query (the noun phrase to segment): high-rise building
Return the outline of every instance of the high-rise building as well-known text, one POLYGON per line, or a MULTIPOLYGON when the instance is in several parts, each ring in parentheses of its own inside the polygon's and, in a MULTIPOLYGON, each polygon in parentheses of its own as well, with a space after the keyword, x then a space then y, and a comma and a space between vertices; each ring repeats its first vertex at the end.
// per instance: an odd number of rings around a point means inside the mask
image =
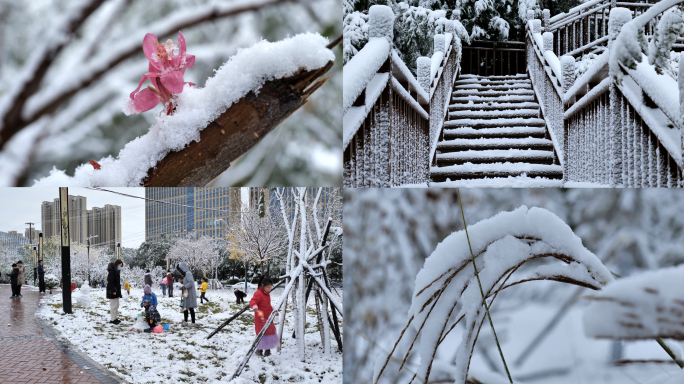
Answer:
POLYGON ((234 213, 240 211, 240 189, 223 187, 209 188, 201 187, 189 188, 146 188, 145 193, 147 200, 145 205, 146 225, 146 241, 152 241, 159 240, 163 234, 170 236, 184 235, 194 231, 200 236, 222 237, 226 235, 229 223, 234 219, 234 213))
POLYGON ((103 208, 95 207, 87 211, 87 229, 88 237, 92 237, 90 246, 105 246, 112 250, 116 249, 116 244, 121 242, 121 207, 114 205, 105 205, 103 208))
POLYGON ((8 231, 7 233, 10 235, 14 236, 23 237, 23 234, 19 233, 16 231, 8 231))
POLYGON ((39 234, 41 231, 40 229, 32 228, 26 228, 25 231, 24 236, 29 239, 31 243, 36 244, 38 243, 39 234))
MULTIPOLYGON (((88 224, 87 201, 86 197, 69 195, 69 229, 70 241, 73 242, 84 244, 88 234, 87 230, 88 224)), ((49 238, 60 235, 61 231, 60 224, 60 198, 55 198, 53 202, 43 201, 41 209, 41 224, 44 231, 44 237, 49 238)))
MULTIPOLYGON (((90 210, 87 209, 87 198, 82 196, 75 196, 69 195, 69 227, 70 241, 75 243, 86 244, 86 239, 90 236, 99 236, 91 240, 91 245, 102 245, 114 249, 117 242, 121 242, 121 207, 114 205, 106 205, 102 208, 94 207, 90 210)), ((44 238, 48 239, 54 236, 59 236, 61 232, 60 223, 60 201, 57 197, 52 202, 44 201, 41 207, 41 222, 44 238)), ((35 243, 37 241, 39 230, 35 230, 35 243)))

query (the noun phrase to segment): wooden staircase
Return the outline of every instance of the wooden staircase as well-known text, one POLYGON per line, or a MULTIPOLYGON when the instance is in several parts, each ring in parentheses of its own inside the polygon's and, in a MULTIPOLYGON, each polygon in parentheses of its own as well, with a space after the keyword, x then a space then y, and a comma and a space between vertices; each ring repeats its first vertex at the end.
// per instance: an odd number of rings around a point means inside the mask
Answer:
POLYGON ((525 176, 531 178, 562 179, 562 169, 554 153, 553 144, 547 133, 545 122, 541 117, 539 104, 535 100, 530 80, 525 73, 512 76, 491 76, 463 75, 455 82, 452 95, 452 100, 443 128, 443 139, 437 144, 436 164, 430 170, 431 182, 439 182, 469 179, 502 178, 525 176))

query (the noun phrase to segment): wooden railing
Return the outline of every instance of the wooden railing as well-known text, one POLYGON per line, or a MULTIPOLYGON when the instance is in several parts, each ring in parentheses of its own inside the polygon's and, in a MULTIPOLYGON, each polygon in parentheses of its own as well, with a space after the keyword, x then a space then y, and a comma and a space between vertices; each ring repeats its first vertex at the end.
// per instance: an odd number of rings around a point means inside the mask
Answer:
POLYGON ((519 74, 524 74, 526 70, 525 43, 521 42, 504 42, 474 41, 468 46, 463 46, 463 55, 461 63, 461 73, 485 76, 503 76, 519 74))
MULTIPOLYGON (((430 163, 434 161, 436 145, 448 107, 455 77, 458 73, 461 54, 460 40, 455 35, 452 25, 447 23, 446 33, 435 35, 435 51, 432 58, 419 58, 417 62, 419 78, 415 78, 392 47, 391 29, 384 29, 389 35, 371 35, 368 43, 345 65, 343 143, 344 187, 391 187, 412 184, 425 184, 428 180, 430 163)), ((384 6, 374 6, 369 13, 369 31, 384 31, 375 24, 386 23, 386 19, 374 17, 373 10, 384 6)))
MULTIPOLYGON (((680 110, 656 95, 659 94, 678 94, 677 80, 661 82, 657 76, 652 66, 642 65, 634 71, 621 66, 619 70, 625 75, 620 83, 608 75, 610 48, 622 28, 618 21, 601 18, 602 9, 615 7, 616 1, 591 1, 565 15, 544 22, 552 32, 541 35, 541 20, 528 20, 526 44, 530 75, 535 93, 539 101, 556 149, 563 155, 564 182, 631 187, 680 187, 682 182, 682 118, 680 110), (579 79, 575 79, 574 56, 590 50, 586 46, 606 43, 606 50, 579 79), (576 22, 594 27, 598 24, 600 33, 585 33, 584 46, 575 46, 572 39, 558 38, 560 30, 576 22), (562 44, 568 42, 568 48, 555 46, 558 41, 562 44), (558 60, 556 52, 569 52, 558 60), (645 79, 658 86, 643 84, 645 79), (608 23, 604 30, 603 21, 608 23)), ((644 17, 652 17, 644 27, 647 39, 662 14, 662 5, 644 17)), ((617 3, 617 5, 628 5, 633 14, 638 16, 654 4, 617 3)), ((679 87, 684 86, 680 80, 679 87)))

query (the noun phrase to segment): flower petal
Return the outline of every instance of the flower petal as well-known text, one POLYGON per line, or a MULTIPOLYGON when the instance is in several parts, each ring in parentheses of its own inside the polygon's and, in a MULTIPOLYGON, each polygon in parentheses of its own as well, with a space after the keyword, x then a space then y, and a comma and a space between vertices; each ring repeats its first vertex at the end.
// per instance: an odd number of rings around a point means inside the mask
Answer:
POLYGON ((157 73, 149 72, 142 76, 138 86, 135 91, 134 91, 130 94, 130 98, 133 99, 136 93, 138 92, 142 85, 144 81, 148 78, 152 79, 158 77, 160 73, 157 73))
POLYGON ((143 50, 145 55, 151 63, 156 63, 155 56, 157 52, 158 41, 156 35, 149 33, 145 35, 143 42, 143 50))
POLYGON ((147 111, 155 107, 160 101, 159 96, 154 92, 149 89, 144 89, 135 95, 135 98, 129 108, 132 113, 139 113, 147 111))
POLYGON ((190 68, 191 68, 194 66, 195 62, 195 55, 191 55, 190 54, 186 55, 186 62, 185 67, 190 68))
POLYGON ((186 51, 186 42, 181 32, 179 30, 178 44, 179 42, 179 52, 181 55, 185 53, 186 51))
POLYGON ((179 71, 172 71, 164 73, 161 77, 161 82, 164 86, 166 88, 172 93, 178 94, 182 92, 184 83, 183 80, 183 74, 179 71))

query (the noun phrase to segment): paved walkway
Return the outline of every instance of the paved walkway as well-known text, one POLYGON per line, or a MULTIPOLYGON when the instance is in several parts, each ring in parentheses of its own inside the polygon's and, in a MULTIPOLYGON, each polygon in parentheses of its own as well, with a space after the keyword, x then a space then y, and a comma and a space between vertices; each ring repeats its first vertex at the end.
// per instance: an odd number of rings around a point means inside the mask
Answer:
POLYGON ((12 300, 8 299, 11 292, 9 285, 0 285, 0 356, 0 383, 117 383, 122 381, 114 379, 111 374, 82 354, 76 351, 69 345, 57 340, 52 329, 34 316, 42 297, 39 292, 28 289, 22 289, 23 298, 12 300))

